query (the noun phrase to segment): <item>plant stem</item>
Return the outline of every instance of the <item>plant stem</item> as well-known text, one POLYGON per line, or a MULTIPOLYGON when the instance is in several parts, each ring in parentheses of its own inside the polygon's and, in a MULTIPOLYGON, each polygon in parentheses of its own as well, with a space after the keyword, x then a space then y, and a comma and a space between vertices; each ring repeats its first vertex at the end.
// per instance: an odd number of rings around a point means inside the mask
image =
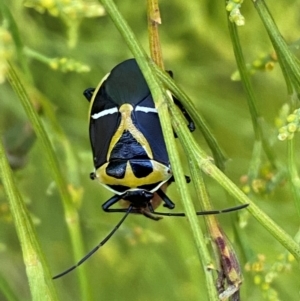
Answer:
POLYGON ((158 2, 158 0, 147 0, 148 25, 148 32, 149 40, 150 52, 152 60, 154 61, 157 66, 163 70, 164 70, 164 66, 161 47, 158 30, 158 26, 161 24, 161 20, 158 2))
POLYGON ((287 141, 288 155, 288 174, 291 186, 293 197, 299 218, 300 218, 300 180, 297 168, 296 160, 295 155, 295 143, 294 138, 287 141))
POLYGON ((192 101, 180 87, 178 87, 174 81, 167 73, 156 66, 154 66, 157 74, 159 78, 175 97, 179 99, 183 104, 185 108, 189 113, 192 118, 196 123, 203 135, 205 139, 213 154, 213 156, 217 166, 222 170, 225 170, 226 157, 217 141, 210 130, 204 119, 196 108, 192 101))
POLYGON ((2 181, 9 203, 11 212, 21 246, 28 279, 32 298, 33 301, 38 301, 43 300, 47 301, 58 300, 53 284, 48 267, 38 241, 37 236, 28 211, 15 184, 14 177, 6 157, 4 148, 0 139, 0 172, 2 181))
MULTIPOLYGON (((256 104, 257 101, 251 84, 247 68, 245 62, 237 31, 237 26, 228 20, 228 25, 236 61, 241 78, 241 81, 245 92, 250 113, 255 136, 255 140, 262 143, 263 149, 269 160, 272 166, 276 169, 277 167, 273 152, 270 147, 268 140, 264 137, 263 133, 262 124, 263 119, 258 112, 256 104)), ((253 158, 251 162, 253 162, 257 159, 253 158)), ((254 156, 256 153, 254 150, 253 152, 254 156)))
MULTIPOLYGON (((101 0, 102 4, 114 23, 132 52, 145 78, 149 87, 156 106, 158 110, 160 120, 168 152, 173 174, 176 179, 176 183, 182 200, 187 218, 190 225, 197 248, 199 259, 202 263, 204 271, 207 272, 207 267, 211 265, 211 261, 206 258, 210 257, 203 254, 209 254, 206 248, 199 224, 199 223, 195 214, 195 209, 187 188, 186 182, 175 142, 167 105, 167 102, 172 103, 171 99, 165 92, 162 85, 155 75, 152 65, 146 55, 133 33, 112 0, 101 0)), ((218 300, 218 298, 215 291, 209 290, 209 301, 218 300)), ((184 120, 183 122, 184 126, 186 127, 184 120)))
POLYGON ((178 138, 182 141, 182 145, 185 145, 187 154, 192 160, 192 164, 196 164, 206 174, 215 180, 231 195, 243 204, 249 204, 247 209, 260 223, 264 227, 287 249, 291 252, 296 259, 300 262, 300 248, 298 244, 280 227, 267 215, 262 211, 220 170, 212 163, 210 158, 200 147, 195 141, 191 134, 186 130, 186 126, 182 124, 182 117, 173 106, 170 106, 172 117, 173 126, 177 127, 178 138))
MULTIPOLYGON (((30 120, 38 139, 42 145, 46 157, 49 165, 49 170, 53 172, 53 177, 60 193, 64 208, 65 218, 67 224, 72 245, 72 249, 75 260, 81 258, 84 253, 83 243, 78 214, 68 190, 68 186, 60 167, 55 153, 45 129, 33 105, 30 100, 26 91, 12 65, 9 63, 8 80, 18 96, 29 119, 30 120)), ((83 300, 89 300, 90 296, 90 291, 89 287, 90 285, 86 276, 85 267, 83 267, 77 271, 80 281, 80 286, 83 300)))
POLYGON ((274 48, 278 57, 278 60, 280 65, 287 84, 288 93, 291 94, 295 91, 299 94, 300 92, 300 65, 299 61, 292 52, 289 48, 283 37, 279 31, 277 26, 271 14, 270 13, 266 4, 263 0, 253 0, 254 5, 267 31, 274 48))

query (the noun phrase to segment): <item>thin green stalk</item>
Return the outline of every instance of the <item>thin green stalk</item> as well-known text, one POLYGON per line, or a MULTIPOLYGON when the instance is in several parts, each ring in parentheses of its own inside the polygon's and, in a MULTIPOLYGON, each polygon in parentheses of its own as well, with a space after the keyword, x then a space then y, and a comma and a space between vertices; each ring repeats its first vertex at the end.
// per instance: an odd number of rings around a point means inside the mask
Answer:
MULTIPOLYGON (((8 75, 8 79, 12 87, 18 96, 29 119, 30 120, 38 139, 42 145, 49 168, 52 172, 54 180, 60 193, 64 208, 65 216, 71 240, 73 253, 75 260, 80 259, 84 253, 83 243, 78 214, 67 188, 67 183, 62 172, 61 172, 58 161, 48 136, 39 117, 24 88, 20 80, 13 67, 9 63, 8 75)), ((85 267, 78 269, 78 273, 80 281, 81 300, 89 300, 90 294, 89 282, 85 271, 85 267)))
POLYGON ((259 222, 263 227, 267 230, 287 249, 291 252, 298 261, 300 261, 300 248, 298 244, 280 227, 266 214, 257 206, 228 178, 224 174, 208 161, 204 161, 202 167, 206 172, 210 176, 218 182, 227 192, 238 200, 242 203, 249 203, 248 210, 259 222))
POLYGON ((221 170, 225 170, 226 157, 222 150, 217 141, 211 132, 204 119, 196 108, 192 101, 186 94, 183 90, 179 88, 171 77, 167 73, 156 66, 154 66, 156 72, 159 78, 163 83, 166 87, 166 88, 170 90, 172 94, 182 102, 185 108, 189 113, 194 121, 195 121, 212 152, 216 164, 221 170))
MULTIPOLYGON (((182 200, 188 221, 190 225, 197 248, 199 258, 202 263, 205 272, 211 261, 203 262, 203 258, 207 252, 205 244, 203 242, 203 235, 200 228, 198 220, 195 214, 195 209, 187 188, 185 179, 174 138, 167 106, 168 96, 164 93, 163 88, 159 81, 156 77, 151 64, 144 51, 126 22, 118 10, 113 1, 109 0, 102 0, 101 3, 119 31, 133 54, 145 78, 150 89, 158 111, 163 132, 166 143, 172 170, 176 179, 176 183, 182 200)), ((218 300, 215 294, 211 294, 209 289, 209 300, 218 300)), ((209 273, 205 273, 206 277, 209 273)))
POLYGON ((254 142, 251 159, 249 166, 248 175, 249 179, 249 183, 251 186, 253 178, 254 179, 257 179, 259 175, 259 170, 261 165, 262 157, 262 142, 259 140, 255 140, 254 142))
POLYGON ((172 122, 174 127, 177 127, 176 131, 181 142, 186 148, 187 155, 192 160, 191 164, 196 164, 202 171, 215 180, 231 195, 243 204, 249 204, 248 210, 259 222, 265 228, 287 249, 291 252, 298 261, 300 261, 300 248, 298 244, 280 227, 267 215, 262 211, 220 170, 212 163, 210 158, 200 147, 195 141, 192 135, 186 130, 186 126, 182 124, 184 120, 182 116, 177 111, 173 104, 169 106, 172 116, 172 122))
POLYGON ((34 59, 43 63, 49 65, 52 59, 51 59, 40 53, 28 47, 24 47, 24 54, 28 57, 34 59))
POLYGON ((279 31, 269 11, 267 6, 263 0, 253 0, 254 5, 267 31, 274 48, 278 57, 278 60, 280 65, 287 84, 288 93, 291 94, 296 90, 299 95, 300 91, 300 62, 295 56, 290 49, 279 31))
POLYGON ((43 300, 47 301, 58 300, 53 284, 47 264, 37 238, 35 230, 28 211, 15 184, 13 174, 8 162, 2 142, 0 141, 0 169, 2 182, 9 202, 11 213, 13 217, 23 254, 24 261, 32 298, 33 301, 39 301, 43 300))
POLYGON ((257 101, 251 84, 247 68, 245 62, 241 46, 239 39, 237 30, 237 26, 228 19, 228 24, 230 35, 232 42, 233 48, 238 69, 241 77, 241 81, 245 92, 250 113, 256 141, 261 141, 264 151, 273 167, 276 168, 276 162, 275 158, 268 141, 263 135, 262 122, 261 123, 262 118, 258 112, 256 104, 257 101))
POLYGON ((291 189, 295 203, 295 206, 297 210, 298 215, 300 218, 300 180, 297 168, 295 152, 295 143, 294 139, 291 139, 287 141, 288 153, 288 174, 291 185, 291 189))
MULTIPOLYGON (((294 107, 294 98, 299 99, 300 89, 300 63, 291 50, 288 46, 278 29, 270 13, 266 4, 263 0, 258 0, 253 2, 258 13, 267 31, 274 48, 278 57, 279 63, 286 81, 287 88, 289 93, 292 94, 292 107, 294 107)), ((300 191, 299 176, 296 168, 296 164, 294 150, 295 149, 293 138, 292 140, 288 141, 288 174, 292 188, 292 192, 295 200, 295 205, 297 209, 298 215, 300 217, 300 191)))
POLYGON ((2 16, 3 19, 6 23, 12 35, 14 42, 18 59, 19 62, 22 68, 22 70, 25 74, 28 81, 33 82, 33 79, 29 68, 28 61, 26 57, 23 52, 24 46, 17 24, 17 23, 14 18, 9 9, 4 2, 5 1, 0 1, 0 9, 2 16))
MULTIPOLYGON (((202 172, 197 165, 193 164, 190 160, 190 169, 192 180, 193 185, 199 202, 203 211, 207 211, 212 210, 211 204, 206 188, 202 172)), ((220 264, 221 260, 220 255, 214 242, 216 238, 216 231, 213 230, 218 229, 218 223, 215 215, 208 215, 204 216, 205 222, 211 239, 214 252, 215 256, 216 270, 220 272, 222 268, 221 268, 220 264)), ((216 294, 215 285, 214 281, 211 276, 210 277, 206 277, 206 281, 211 281, 207 284, 207 288, 211 290, 210 294, 216 294)), ((210 259, 210 254, 203 254, 207 257, 204 257, 204 262, 209 262, 207 261, 212 259, 210 259)), ((211 273, 211 269, 207 269, 205 273, 211 273)))
MULTIPOLYGON (((158 27, 161 22, 158 0, 148 0, 147 10, 148 14, 148 31, 150 47, 150 51, 151 57, 155 63, 154 67, 158 69, 163 73, 164 67, 159 36, 158 27)), ((217 300, 218 298, 215 281, 214 280, 212 271, 210 267, 211 263, 206 266, 203 265, 205 277, 206 282, 207 294, 210 300, 213 299, 217 300)), ((178 172, 173 170, 174 175, 178 175, 181 179, 176 183, 181 186, 181 191, 182 197, 189 198, 188 202, 191 202, 189 191, 183 177, 183 170, 179 168, 178 172)), ((211 262, 210 255, 206 247, 204 239, 199 239, 199 242, 201 242, 201 246, 199 246, 202 262, 208 263, 211 262)), ((179 155, 169 150, 174 159, 170 161, 178 161, 179 155)), ((194 181, 197 178, 193 178, 194 186, 199 182, 194 181)), ((190 207, 184 205, 186 210, 190 210, 190 207)), ((202 233, 198 233, 194 235, 202 235, 202 233)), ((181 167, 180 163, 176 168, 181 167)), ((174 134, 171 134, 172 139, 174 134)), ((196 209, 192 208, 193 212, 196 209)), ((168 97, 166 94, 164 97, 168 97)))
MULTIPOLYGON (((219 296, 220 300, 224 300, 231 296, 233 297, 239 295, 239 288, 242 282, 241 269, 234 249, 218 223, 216 216, 212 215, 208 216, 205 216, 205 221, 212 241, 217 263, 220 263, 217 269, 222 274, 227 285, 224 291, 219 296)), ((194 156, 198 154, 191 152, 190 144, 183 142, 184 138, 187 134, 192 137, 192 135, 187 131, 186 126, 183 126, 180 120, 176 120, 176 116, 172 115, 173 125, 182 143, 182 145, 188 157, 191 174, 196 193, 201 204, 201 208, 206 211, 212 210, 211 203, 206 190, 202 173, 201 168, 194 156)), ((170 106, 172 111, 177 111, 171 102, 170 106)), ((208 289, 213 289, 210 283, 207 284, 208 289)), ((206 280, 210 280, 208 276, 206 280)), ((178 114, 178 116, 182 116, 178 114)))
POLYGON ((256 98, 253 90, 251 85, 242 50, 239 39, 237 29, 235 24, 228 20, 229 31, 233 47, 235 57, 238 69, 241 77, 241 81, 243 85, 246 94, 247 100, 248 105, 251 117, 256 140, 261 140, 261 132, 259 126, 258 120, 259 116, 256 104, 256 98))
MULTIPOLYGON (((185 178, 183 176, 183 171, 180 163, 176 164, 174 163, 180 161, 178 152, 175 144, 172 144, 168 149, 169 158, 171 163, 173 173, 176 180, 176 187, 178 187, 181 199, 183 202, 184 212, 185 212, 193 234, 194 239, 197 249, 200 262, 201 262, 205 277, 206 283, 206 289, 208 296, 208 300, 218 300, 214 279, 210 269, 208 268, 211 266, 212 262, 209 252, 205 243, 204 236, 200 227, 198 219, 195 213, 195 208, 188 189, 185 178)), ((164 125, 163 121, 161 121, 162 128, 164 125)), ((173 137, 169 136, 173 141, 174 141, 173 137)), ((173 135, 173 131, 169 134, 173 135)), ((184 124, 185 128, 187 126, 184 124)), ((168 147, 168 141, 167 144, 168 147)))
MULTIPOLYGON (((194 164, 196 164, 208 175, 217 181, 222 187, 243 204, 251 204, 248 208, 249 212, 285 247, 292 253, 297 260, 300 260, 300 249, 297 243, 282 229, 253 203, 245 194, 212 163, 210 159, 200 147, 196 144, 191 135, 187 130, 183 117, 179 114, 171 103, 169 103, 169 108, 171 111, 173 126, 183 144, 188 147, 188 156, 193 158, 194 164)), ((144 52, 136 41, 134 35, 128 27, 124 20, 120 15, 112 1, 108 0, 102 0, 102 4, 105 6, 106 10, 111 17, 127 43, 129 47, 135 56, 151 90, 152 94, 160 107, 164 103, 164 99, 160 95, 160 91, 159 87, 153 87, 152 83, 155 79, 150 70, 146 60, 143 60, 144 52), (159 97, 155 97, 158 93, 159 97)), ((194 210, 192 209, 190 213, 188 208, 186 212, 193 231, 198 229, 197 222, 195 225, 192 219, 194 216, 194 210)), ((160 110, 160 115, 163 129, 165 135, 165 116, 161 114, 163 110, 160 110)), ((198 237, 201 239, 200 235, 194 234, 194 237, 197 245, 199 248, 198 237)), ((166 139, 169 152, 169 142, 170 138, 166 134, 166 139)), ((193 204, 185 202, 183 203, 192 208, 193 204)))
POLYGON ((4 297, 6 301, 18 301, 18 299, 13 289, 6 280, 3 276, 4 275, 0 275, 0 291, 1 293, 4 297))

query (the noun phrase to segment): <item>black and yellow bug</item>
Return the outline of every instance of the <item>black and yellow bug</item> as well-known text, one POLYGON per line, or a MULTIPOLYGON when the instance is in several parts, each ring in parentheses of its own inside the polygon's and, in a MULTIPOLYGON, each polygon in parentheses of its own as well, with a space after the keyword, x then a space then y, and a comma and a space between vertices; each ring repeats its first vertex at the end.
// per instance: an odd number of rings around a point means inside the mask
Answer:
MULTIPOLYGON (((90 175, 91 179, 96 179, 115 194, 101 206, 105 212, 124 212, 125 214, 113 230, 102 241, 74 266, 54 277, 54 279, 61 277, 74 269, 81 264, 109 240, 130 213, 142 214, 157 221, 160 216, 185 216, 185 213, 164 213, 155 211, 161 200, 167 209, 173 209, 175 205, 164 192, 163 186, 167 186, 173 179, 171 168, 157 110, 147 84, 135 60, 129 59, 116 66, 100 83, 96 89, 90 87, 83 92, 90 103, 90 118, 89 129, 91 145, 93 154, 94 170, 90 175), (125 207, 119 208, 110 208, 121 200, 125 200, 125 207)), ((223 210, 197 212, 196 215, 216 214, 240 209, 246 207, 245 205, 223 210)), ((174 99, 174 101, 184 113, 191 131, 195 128, 190 117, 178 100, 174 99)))
POLYGON ((153 210, 152 200, 157 193, 167 208, 172 209, 176 206, 164 193, 161 187, 173 177, 159 119, 149 88, 135 60, 131 59, 116 66, 111 72, 99 85, 96 89, 89 88, 83 93, 90 102, 90 138, 93 154, 95 170, 91 175, 91 179, 95 179, 116 194, 101 206, 107 212, 126 212, 127 208, 115 209, 109 208, 122 199, 132 204, 131 213, 141 213, 153 219, 158 219, 151 214, 153 210))

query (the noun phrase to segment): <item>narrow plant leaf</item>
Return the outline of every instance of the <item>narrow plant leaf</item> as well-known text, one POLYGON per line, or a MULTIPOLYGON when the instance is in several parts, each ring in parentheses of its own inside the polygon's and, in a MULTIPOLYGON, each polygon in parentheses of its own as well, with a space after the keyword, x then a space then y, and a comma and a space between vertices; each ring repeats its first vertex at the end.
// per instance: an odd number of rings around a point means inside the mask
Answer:
MULTIPOLYGON (((81 258, 84 253, 83 243, 79 220, 79 216, 70 194, 67 188, 68 186, 63 173, 60 169, 58 161, 48 136, 41 121, 22 84, 11 63, 8 73, 8 80, 18 96, 28 117, 42 146, 44 151, 45 157, 48 163, 49 168, 52 172, 54 180, 60 193, 65 213, 65 221, 66 219, 72 246, 72 250, 74 257, 74 262, 81 258)), ((91 293, 90 290, 90 282, 89 282, 85 272, 85 266, 77 270, 80 281, 80 289, 83 300, 88 300, 91 293)))
POLYGON ((192 159, 191 164, 197 165, 207 175, 215 180, 231 195, 236 199, 243 204, 249 204, 247 209, 260 223, 264 227, 288 250, 293 254, 296 259, 300 261, 300 247, 290 236, 266 214, 257 206, 219 169, 212 163, 209 157, 196 142, 191 134, 186 130, 186 126, 181 125, 183 117, 171 106, 169 106, 172 112, 172 120, 173 126, 178 126, 177 130, 178 136, 185 148, 187 153, 192 159))
MULTIPOLYGON (((252 85, 250 81, 250 77, 248 73, 246 64, 244 58, 240 42, 236 25, 229 21, 228 22, 228 26, 234 52, 236 61, 240 75, 242 84, 245 92, 248 105, 251 116, 252 123, 255 136, 255 140, 262 143, 263 149, 273 167, 276 168, 277 164, 274 154, 266 137, 264 136, 262 127, 263 123, 263 119, 257 108, 257 100, 252 85)), ((252 162, 256 162, 257 158, 252 158, 252 162)), ((255 156, 255 145, 253 153, 255 156)), ((258 173, 257 169, 254 173, 258 173)), ((254 168, 252 165, 252 172, 254 168)))
POLYGON ((253 0, 254 5, 267 31, 274 48, 277 54, 279 63, 286 81, 287 87, 289 94, 291 94, 295 91, 300 95, 300 62, 295 56, 292 51, 287 44, 280 32, 264 0, 253 0))
POLYGON ((33 225, 26 207, 15 184, 13 174, 8 163, 2 143, 0 141, 0 167, 1 177, 10 207, 11 213, 13 217, 22 251, 31 293, 33 301, 39 301, 43 300, 48 301, 53 300, 58 300, 54 288, 53 283, 36 235, 33 225))
POLYGON ((9 301, 18 301, 18 299, 13 290, 10 286, 8 282, 6 280, 3 275, 0 275, 0 291, 2 295, 7 299, 4 300, 9 301))
POLYGON ((164 84, 171 92, 176 97, 180 100, 192 118, 196 123, 200 130, 203 136, 211 150, 216 164, 221 170, 225 170, 226 157, 216 139, 213 135, 205 121, 191 100, 181 88, 177 86, 173 79, 158 67, 154 66, 155 70, 157 74, 160 79, 164 84))
POLYGON ((18 59, 18 60, 21 64, 23 71, 26 75, 28 79, 32 80, 31 74, 29 70, 28 63, 23 51, 24 47, 19 31, 17 24, 15 21, 13 16, 8 8, 3 1, 0 1, 0 8, 3 18, 6 22, 11 33, 14 41, 15 46, 18 59))

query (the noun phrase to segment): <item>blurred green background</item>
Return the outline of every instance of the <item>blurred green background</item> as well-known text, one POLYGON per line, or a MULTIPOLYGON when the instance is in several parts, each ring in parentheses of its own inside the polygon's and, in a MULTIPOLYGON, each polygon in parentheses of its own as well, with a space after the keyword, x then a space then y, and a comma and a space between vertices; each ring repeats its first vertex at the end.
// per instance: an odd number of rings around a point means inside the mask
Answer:
MULTIPOLYGON (((88 103, 81 93, 88 87, 95 87, 104 75, 123 60, 132 57, 123 40, 108 16, 80 19, 75 16, 68 25, 64 16, 54 16, 53 1, 25 1, 26 7, 16 0, 5 1, 16 21, 23 44, 27 47, 29 69, 27 76, 14 51, 12 59, 20 68, 25 83, 36 90, 31 89, 31 96, 51 107, 55 113, 54 117, 67 138, 67 142, 59 133, 47 110, 40 113, 56 151, 59 162, 77 199, 86 252, 96 245, 119 221, 121 215, 103 213, 100 205, 112 195, 109 191, 89 179, 89 174, 93 169, 88 133, 88 103), (63 72, 51 69, 46 58, 57 58, 68 57, 90 67, 90 72, 63 72), (42 13, 30 7, 40 2, 40 8, 51 8, 42 13), (43 59, 37 60, 29 49, 44 55, 43 59), (78 38, 70 42, 77 33, 78 38)), ((226 166, 226 172, 229 178, 242 187, 240 178, 248 173, 254 139, 250 115, 241 83, 230 78, 237 69, 227 27, 227 18, 223 3, 208 0, 170 1, 161 0, 160 5, 163 24, 159 27, 166 69, 172 70, 176 81, 192 99, 195 105, 207 122, 229 159, 226 166)), ((94 300, 175 300, 206 300, 206 296, 203 273, 187 222, 184 218, 165 218, 158 223, 139 216, 130 216, 109 242, 85 263, 94 300)), ((40 241, 53 275, 74 264, 69 237, 65 223, 60 197, 55 186, 42 149, 39 144, 31 140, 30 128, 21 104, 8 83, 4 82, 0 87, 0 129, 11 158, 15 163, 15 178, 35 222, 40 241)), ((299 300, 299 272, 296 262, 287 256, 285 249, 254 219, 242 212, 240 217, 245 225, 236 237, 232 225, 236 225, 237 213, 226 214, 219 217, 219 221, 235 247, 243 270, 244 282, 241 290, 242 300, 299 300)), ((286 166, 286 143, 278 140, 275 122, 283 105, 290 100, 279 66, 275 64, 275 68, 270 72, 257 72, 251 78, 258 101, 257 106, 266 122, 265 126, 274 152, 281 165, 286 166)), ((7 205, 4 192, 0 189, 0 275, 12 290, 18 300, 31 300, 20 247, 7 205)), ((284 181, 267 191, 265 185, 273 171, 269 169, 267 161, 261 163, 262 176, 258 181, 262 186, 257 193, 251 193, 251 199, 277 223, 292 236, 296 234, 299 224, 288 183, 284 181)), ((246 1, 241 9, 247 23, 239 31, 245 57, 248 63, 272 52, 272 46, 251 1, 246 1)), ((299 1, 269 1, 268 5, 279 28, 288 43, 294 43, 299 37, 299 1)), ((146 2, 116 1, 120 10, 144 47, 148 52, 146 2)), ((75 271, 55 282, 61 300, 81 300, 75 271)), ((233 206, 235 202, 215 183, 207 178, 207 183, 213 205, 217 209, 233 206)), ((168 190, 168 194, 175 203, 177 213, 183 210, 177 195, 175 182, 168 190)), ((201 146, 209 152, 198 129, 194 134, 201 146)), ((58 1, 61 10, 69 1, 58 1)), ((0 290, 0 301, 5 300, 0 290)))

